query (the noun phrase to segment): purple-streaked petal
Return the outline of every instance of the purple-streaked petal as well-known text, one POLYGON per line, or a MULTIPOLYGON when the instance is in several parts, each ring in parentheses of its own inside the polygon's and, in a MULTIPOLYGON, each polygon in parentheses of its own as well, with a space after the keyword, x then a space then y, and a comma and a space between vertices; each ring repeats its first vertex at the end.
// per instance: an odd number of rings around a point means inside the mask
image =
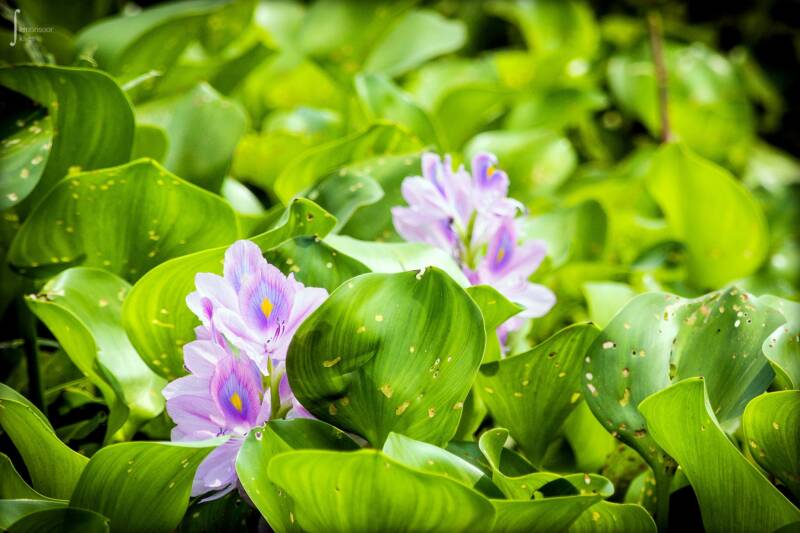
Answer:
POLYGON ((436 214, 444 219, 453 215, 451 207, 442 193, 433 183, 421 177, 410 177, 403 180, 401 187, 401 192, 403 197, 409 205, 421 210, 436 214))
POLYGON ((403 207, 392 207, 392 213, 394 226, 396 230, 406 241, 427 243, 450 253, 457 249, 458 239, 450 224, 449 220, 416 210, 403 207))
POLYGON ((207 499, 214 499, 226 494, 237 486, 238 480, 235 469, 235 461, 243 441, 241 438, 231 438, 211 452, 200 464, 197 468, 193 482, 191 494, 193 497, 201 495, 211 491, 216 491, 212 497, 207 499))
POLYGON ((509 180, 507 174, 503 171, 496 169, 497 159, 493 154, 487 153, 479 153, 472 159, 472 176, 478 190, 485 194, 496 197, 506 197, 508 190, 509 180))
POLYGON ((513 219, 507 219, 499 227, 489 242, 486 255, 482 263, 482 267, 488 270, 488 274, 492 277, 498 277, 508 274, 507 268, 514 258, 517 246, 516 241, 516 234, 513 222, 513 219))
POLYGON ((197 340, 186 344, 183 348, 184 356, 184 365, 188 371, 198 376, 202 376, 210 379, 218 362, 228 354, 225 349, 216 343, 206 340, 197 340))
POLYGON ((523 289, 517 292, 513 301, 525 307, 525 309, 517 316, 525 318, 534 318, 543 316, 552 309, 556 302, 556 297, 551 290, 541 285, 526 282, 523 289))
POLYGON ((206 397, 209 392, 209 380, 205 378, 191 374, 176 379, 166 385, 162 390, 162 394, 167 401, 183 396, 191 396, 206 397))
POLYGON ((167 400, 166 409, 170 417, 184 433, 190 434, 200 431, 209 431, 217 435, 225 422, 220 418, 215 404, 207 391, 206 397, 191 395, 179 395, 167 400))
POLYGON ((224 268, 224 277, 232 286, 237 293, 247 277, 259 271, 266 262, 262 255, 260 248, 249 240, 239 240, 229 247, 225 253, 224 268))
POLYGON ((302 287, 295 295, 294 302, 286 327, 286 335, 291 336, 308 316, 320 306, 328 297, 327 289, 314 287, 302 287))
POLYGON ((217 365, 210 384, 210 393, 219 411, 224 417, 227 429, 237 432, 245 432, 256 423, 261 405, 261 397, 263 390, 260 373, 252 361, 245 357, 236 357, 231 355, 220 361, 217 365))
POLYGON ((256 273, 248 277, 243 283, 239 292, 239 307, 244 321, 247 326, 264 338, 265 342, 269 342, 275 337, 281 334, 289 319, 294 299, 294 287, 287 280, 281 271, 271 265, 267 264, 256 273))

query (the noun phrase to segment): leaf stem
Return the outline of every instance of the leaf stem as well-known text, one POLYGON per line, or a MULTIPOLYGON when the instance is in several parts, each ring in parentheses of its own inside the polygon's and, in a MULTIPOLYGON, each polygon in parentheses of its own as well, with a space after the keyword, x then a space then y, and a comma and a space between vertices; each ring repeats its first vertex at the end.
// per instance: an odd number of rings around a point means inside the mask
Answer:
POLYGON ((647 17, 647 21, 650 38, 650 44, 655 71, 658 94, 658 106, 660 118, 661 132, 661 139, 664 144, 672 140, 672 133, 670 127, 668 101, 668 76, 665 62, 663 44, 663 32, 661 15, 657 12, 650 12, 647 17))
POLYGON ((18 297, 16 301, 18 321, 23 342, 22 348, 26 357, 26 361, 28 380, 28 389, 31 402, 46 416, 46 406, 44 398, 44 391, 39 357, 37 343, 36 326, 37 322, 36 318, 26 305, 23 297, 18 297))

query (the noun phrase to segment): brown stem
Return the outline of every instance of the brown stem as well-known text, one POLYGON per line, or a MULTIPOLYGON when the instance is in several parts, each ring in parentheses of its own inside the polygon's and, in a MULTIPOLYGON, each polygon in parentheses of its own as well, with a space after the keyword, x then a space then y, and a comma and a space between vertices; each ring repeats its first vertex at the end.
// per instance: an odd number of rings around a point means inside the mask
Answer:
POLYGON ((673 139, 670 128, 668 106, 668 79, 664 56, 662 22, 660 14, 656 12, 652 12, 647 16, 647 20, 650 38, 650 44, 655 70, 658 94, 658 104, 660 117, 661 131, 661 138, 662 142, 668 142, 673 139))

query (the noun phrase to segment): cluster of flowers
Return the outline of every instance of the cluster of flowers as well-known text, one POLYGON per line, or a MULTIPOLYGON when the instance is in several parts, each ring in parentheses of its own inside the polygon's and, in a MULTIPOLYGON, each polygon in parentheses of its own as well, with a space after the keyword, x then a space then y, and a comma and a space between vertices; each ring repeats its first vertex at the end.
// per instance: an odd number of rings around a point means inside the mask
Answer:
POLYGON ((496 168, 497 159, 493 154, 481 153, 472 158, 471 175, 461 166, 454 172, 449 155, 442 161, 437 154, 427 153, 422 156, 422 176, 407 177, 403 182, 401 191, 409 207, 393 207, 392 212, 394 225, 398 233, 408 241, 427 243, 451 253, 472 285, 485 284, 493 287, 510 300, 524 307, 523 311, 500 326, 497 331, 501 341, 505 345, 508 332, 519 329, 527 318, 539 317, 547 313, 555 303, 555 295, 546 287, 529 282, 528 279, 539 266, 547 251, 545 243, 537 240, 519 243, 518 215, 524 211, 524 206, 508 196, 509 178, 505 172, 496 168))
POLYGON ((192 488, 193 497, 215 490, 210 499, 220 497, 237 487, 238 479, 235 470, 236 456, 248 431, 270 419, 283 416, 290 418, 311 416, 292 395, 285 373, 285 359, 290 340, 303 320, 327 298, 327 291, 319 288, 305 287, 290 274, 288 278, 264 259, 259 248, 253 242, 242 240, 233 244, 225 253, 224 276, 201 272, 195 277, 196 291, 187 296, 187 304, 203 323, 196 328, 196 340, 184 345, 184 362, 189 375, 176 379, 163 390, 169 415, 176 424, 171 436, 173 441, 198 441, 229 434, 229 440, 208 455, 198 468, 192 488))

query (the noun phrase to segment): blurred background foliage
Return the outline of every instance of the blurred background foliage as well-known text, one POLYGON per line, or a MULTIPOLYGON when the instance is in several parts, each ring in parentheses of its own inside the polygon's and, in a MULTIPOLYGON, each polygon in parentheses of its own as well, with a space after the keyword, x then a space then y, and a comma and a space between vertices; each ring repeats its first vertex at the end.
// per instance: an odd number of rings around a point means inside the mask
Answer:
MULTIPOLYGON (((512 179, 511 194, 527 205, 526 236, 547 240, 550 254, 534 278, 558 293, 556 308, 514 339, 512 352, 520 351, 567 325, 590 319, 602 326, 635 294, 656 289, 691 297, 734 283, 757 295, 768 293, 796 301, 800 284, 798 122, 800 115, 800 13, 794 1, 689 2, 517 0, 465 1, 216 1, 155 2, 20 0, 2 3, 0 63, 35 63, 88 67, 109 73, 134 105, 132 152, 112 164, 142 157, 154 158, 175 174, 227 200, 235 211, 239 236, 251 236, 272 225, 292 197, 306 195, 340 218, 334 232, 364 240, 398 241, 388 209, 403 202, 398 188, 404 176, 417 173, 421 149, 451 153, 459 164, 481 150, 494 151, 512 179), (662 128, 648 19, 661 21, 672 144, 661 146, 662 128), (12 47, 14 9, 22 26, 46 28, 12 47)), ((59 398, 55 424, 62 439, 81 441, 89 454, 97 444, 87 437, 98 430, 107 416, 95 391, 60 348, 41 333, 46 399, 59 398)), ((4 265, 0 304, 6 313, 0 379, 24 391, 26 374, 18 336, 28 325, 13 299, 41 285, 4 265)), ((6 142, 0 148, 1 256, 5 264, 12 239, 44 192, 18 181, 17 155, 6 142)), ((25 145, 40 146, 57 137, 52 104, 45 109, 15 91, 3 87, 1 133, 8 139, 25 134, 25 145)), ((312 244, 299 238, 271 253, 291 271, 292 257, 309 265, 297 278, 336 284, 312 244)), ((93 132, 100 131, 91 117, 101 104, 92 94, 69 104, 93 132)), ((71 165, 50 161, 40 183, 61 179, 71 165)), ((145 434, 164 435, 163 419, 144 427, 145 434)), ((369 262, 353 248, 352 274, 369 262)), ((205 221, 224 234, 225 216, 205 221)), ((108 142, 122 133, 116 125, 103 134, 108 142)), ((340 241, 318 244, 330 253, 340 241)), ((131 283, 144 273, 129 273, 131 283)), ((57 128, 81 127, 60 122, 57 128)))

